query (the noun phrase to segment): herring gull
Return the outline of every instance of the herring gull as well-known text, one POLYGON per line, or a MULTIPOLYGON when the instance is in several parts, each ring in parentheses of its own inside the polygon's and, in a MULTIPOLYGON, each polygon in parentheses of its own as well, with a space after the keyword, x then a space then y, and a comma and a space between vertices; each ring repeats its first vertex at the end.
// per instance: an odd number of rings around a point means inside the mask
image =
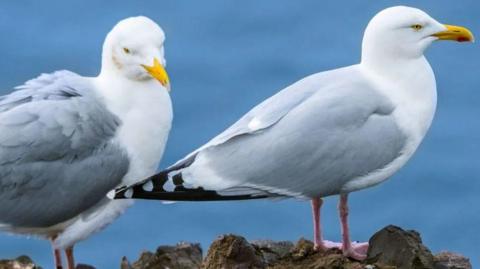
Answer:
POLYGON ((225 131, 166 170, 144 181, 109 193, 109 197, 199 201, 204 200, 228 200, 279 197, 291 197, 311 199, 314 223, 314 240, 316 249, 341 248, 345 256, 360 260, 366 257, 368 243, 351 243, 347 220, 348 212, 347 201, 349 193, 376 185, 386 180, 402 167, 411 158, 427 132, 434 116, 437 98, 435 76, 423 53, 435 40, 473 41, 473 36, 467 28, 441 24, 419 9, 400 6, 383 10, 370 21, 364 33, 361 62, 355 65, 314 74, 295 83, 258 105, 225 131), (323 240, 320 223, 320 211, 322 196, 340 195, 339 210, 342 234, 342 244, 323 240))
POLYGON ((96 77, 84 77, 68 71, 61 71, 42 75, 18 87, 11 94, 0 97, 0 229, 10 232, 44 237, 52 241, 56 268, 62 268, 60 249, 65 249, 69 269, 74 269, 73 247, 75 243, 88 237, 114 221, 133 202, 129 201, 112 201, 105 197, 106 193, 117 186, 132 183, 155 172, 162 156, 171 126, 172 114, 169 79, 164 67, 164 32, 156 23, 145 17, 132 17, 119 22, 107 36, 103 48, 101 73, 96 77))

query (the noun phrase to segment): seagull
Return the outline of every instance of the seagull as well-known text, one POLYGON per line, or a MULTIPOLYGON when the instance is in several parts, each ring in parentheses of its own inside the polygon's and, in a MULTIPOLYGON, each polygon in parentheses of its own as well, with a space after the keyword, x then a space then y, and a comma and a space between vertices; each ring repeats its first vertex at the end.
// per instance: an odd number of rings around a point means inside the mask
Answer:
POLYGON ((55 268, 62 268, 61 250, 65 251, 68 269, 75 268, 73 249, 75 243, 88 237, 111 223, 131 205, 132 201, 112 201, 105 196, 109 190, 121 185, 134 183, 139 177, 143 178, 154 174, 161 159, 171 126, 173 112, 169 93, 170 87, 169 77, 165 70, 164 45, 165 36, 163 30, 154 22, 148 18, 142 16, 128 18, 119 22, 106 37, 103 47, 101 73, 96 77, 83 77, 70 71, 60 71, 42 75, 25 83, 10 94, 0 97, 0 229, 7 232, 39 236, 51 240, 54 251, 55 268))
POLYGON ((369 243, 351 243, 348 222, 348 193, 374 186, 386 180, 401 168, 413 155, 430 127, 436 109, 437 95, 434 74, 423 52, 436 40, 474 41, 471 31, 463 27, 441 24, 419 9, 402 6, 396 6, 380 11, 370 22, 364 32, 361 63, 308 76, 281 91, 258 105, 225 131, 169 168, 152 177, 109 193, 109 197, 117 199, 136 198, 181 201, 236 200, 262 198, 289 197, 311 200, 314 226, 314 241, 316 249, 340 248, 346 257, 361 260, 365 259, 369 243), (323 197, 339 195, 339 213, 341 222, 342 242, 338 243, 323 240, 320 222, 320 212, 323 197))

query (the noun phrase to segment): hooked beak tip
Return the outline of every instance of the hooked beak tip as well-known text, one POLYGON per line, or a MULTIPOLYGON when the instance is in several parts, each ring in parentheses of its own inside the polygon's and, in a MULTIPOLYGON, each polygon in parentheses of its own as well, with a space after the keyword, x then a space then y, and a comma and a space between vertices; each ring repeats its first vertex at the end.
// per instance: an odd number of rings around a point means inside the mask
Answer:
POLYGON ((162 66, 157 58, 154 58, 152 66, 149 66, 141 64, 141 65, 152 77, 156 79, 169 91, 170 91, 170 85, 169 78, 168 74, 165 69, 164 66, 162 66))

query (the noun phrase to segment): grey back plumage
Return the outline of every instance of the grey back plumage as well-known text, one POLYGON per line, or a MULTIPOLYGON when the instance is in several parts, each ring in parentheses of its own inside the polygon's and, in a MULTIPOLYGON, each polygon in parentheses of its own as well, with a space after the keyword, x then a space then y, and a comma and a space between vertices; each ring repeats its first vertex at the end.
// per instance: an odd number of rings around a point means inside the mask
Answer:
POLYGON ((109 190, 118 185, 128 169, 128 159, 124 150, 112 140, 120 123, 119 119, 108 111, 88 80, 68 71, 61 71, 51 74, 46 74, 29 81, 10 94, 0 97, 0 223, 20 227, 47 227, 68 220, 99 202, 109 190))
POLYGON ((256 106, 243 116, 236 122, 220 134, 201 147, 191 153, 179 161, 171 167, 169 169, 182 166, 192 160, 192 157, 196 155, 199 152, 211 147, 220 145, 238 136, 256 133, 261 131, 275 124, 285 116, 290 111, 307 99, 316 92, 318 85, 312 82, 312 78, 318 75, 313 75, 303 79, 279 92, 256 106), (249 124, 255 119, 259 124, 253 125, 249 124))

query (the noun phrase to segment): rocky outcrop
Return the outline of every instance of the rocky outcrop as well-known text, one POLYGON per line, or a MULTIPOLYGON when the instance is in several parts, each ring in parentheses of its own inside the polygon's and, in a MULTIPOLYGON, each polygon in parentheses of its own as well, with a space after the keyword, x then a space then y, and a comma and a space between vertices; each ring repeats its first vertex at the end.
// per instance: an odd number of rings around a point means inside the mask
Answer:
POLYGON ((141 269, 145 268, 158 269, 170 268, 171 269, 176 268, 180 269, 199 268, 202 262, 202 250, 199 244, 194 244, 182 242, 174 246, 162 246, 158 247, 155 253, 149 252, 143 252, 140 256, 140 258, 129 267, 129 263, 125 256, 122 260, 121 267, 123 269, 141 269))
POLYGON ((369 242, 368 256, 368 260, 387 265, 394 265, 398 269, 413 269, 434 268, 434 257, 428 248, 424 246, 419 233, 415 231, 405 231, 398 227, 394 226, 388 226, 373 235, 369 242))
POLYGON ((95 267, 91 266, 92 265, 82 264, 77 264, 75 268, 76 269, 95 269, 95 267))
POLYGON ((265 268, 266 263, 264 260, 259 248, 249 243, 243 237, 232 235, 224 235, 213 242, 203 263, 202 268, 206 269, 229 268, 235 269, 248 268, 265 268))
MULTIPOLYGON (((277 241, 266 240, 249 242, 243 237, 229 234, 217 238, 211 245, 204 258, 199 244, 185 243, 180 243, 175 246, 159 246, 155 252, 146 251, 141 254, 137 261, 130 263, 126 257, 122 259, 120 265, 120 269, 276 269, 472 269, 469 259, 461 255, 449 252, 444 252, 434 255, 422 242, 420 235, 414 231, 407 231, 395 226, 388 226, 373 235, 369 242, 368 258, 361 262, 346 258, 342 254, 337 248, 326 251, 315 251, 312 242, 301 238, 296 244, 286 241, 277 241)), ((39 269, 26 255, 13 260, 0 260, 0 269, 39 269)), ((89 269, 93 268, 86 265, 78 265, 77 269, 89 269)))
POLYGON ((434 257, 434 259, 435 269, 472 269, 472 266, 468 258, 465 257, 459 254, 450 252, 442 252, 438 254, 434 257))
POLYGON ((15 259, 9 260, 0 260, 0 269, 43 269, 40 267, 35 265, 33 261, 27 256, 20 256, 15 259))
MULTIPOLYGON (((277 242, 268 240, 248 242, 244 237, 229 234, 217 238, 211 245, 203 261, 199 264, 200 255, 195 256, 195 262, 183 267, 173 267, 169 264, 156 263, 155 267, 135 267, 131 269, 155 269, 159 268, 206 269, 365 269, 471 269, 471 265, 468 259, 460 255, 446 252, 435 255, 424 245, 418 232, 414 231, 407 231, 395 226, 387 226, 373 235, 369 242, 370 246, 367 259, 361 262, 345 258, 340 250, 334 249, 323 252, 315 251, 311 241, 301 239, 295 244, 285 241, 277 242)), ((197 245, 194 252, 202 253, 197 245)), ((149 254, 143 253, 138 261, 141 261, 143 256, 149 254)))
POLYGON ((279 260, 285 258, 291 253, 295 246, 292 242, 286 241, 259 240, 252 242, 252 245, 258 248, 262 255, 263 261, 268 265, 272 265, 279 260))

